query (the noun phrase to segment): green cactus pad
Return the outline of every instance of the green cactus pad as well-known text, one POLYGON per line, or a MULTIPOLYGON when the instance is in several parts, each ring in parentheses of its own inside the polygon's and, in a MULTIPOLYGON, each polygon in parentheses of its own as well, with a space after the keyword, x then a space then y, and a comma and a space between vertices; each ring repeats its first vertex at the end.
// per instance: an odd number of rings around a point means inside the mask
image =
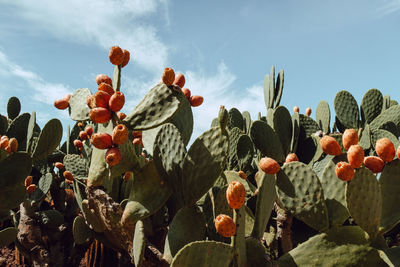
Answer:
POLYGON ((325 133, 329 133, 330 131, 330 121, 331 117, 329 105, 327 101, 321 100, 323 101, 320 101, 316 109, 316 120, 320 128, 325 133))
POLYGON ((249 112, 248 111, 244 111, 243 113, 242 111, 242 115, 244 123, 243 129, 245 134, 248 134, 250 130, 251 122, 252 122, 251 120, 251 116, 249 112))
POLYGON ((369 169, 363 167, 356 170, 354 177, 346 186, 346 197, 347 207, 351 215, 356 223, 371 236, 373 236, 377 233, 380 222, 382 210, 382 199, 379 184, 375 176, 369 169))
POLYGON ((320 174, 322 188, 323 188, 326 205, 327 206, 330 224, 334 226, 342 225, 346 219, 350 216, 349 212, 346 206, 346 186, 347 182, 340 180, 337 176, 335 170, 336 164, 341 161, 347 161, 346 153, 341 155, 333 158, 332 157, 328 157, 331 158, 325 167, 321 175, 320 174))
POLYGON ((399 137, 400 135, 399 129, 396 124, 390 121, 391 122, 388 122, 384 124, 379 128, 382 129, 386 130, 390 132, 397 137, 399 137))
POLYGON ((72 120, 78 121, 82 121, 89 120, 89 115, 90 109, 87 104, 86 100, 89 95, 91 95, 90 89, 86 88, 80 88, 76 90, 75 90, 71 97, 69 101, 69 115, 72 120))
POLYGON ((238 140, 236 150, 236 154, 238 161, 238 165, 239 169, 245 171, 250 168, 254 156, 254 152, 253 143, 251 139, 248 135, 241 135, 239 139, 238 140))
POLYGON ((26 198, 26 189, 23 183, 15 183, 17 184, 13 184, 4 187, 2 186, 0 190, 0 214, 9 214, 9 210, 18 207, 21 202, 26 198))
MULTIPOLYGON (((266 108, 272 108, 272 105, 270 105, 270 102, 273 101, 273 95, 274 91, 269 89, 270 88, 270 75, 267 74, 264 79, 263 89, 264 95, 264 99, 266 108)), ((273 76, 271 79, 273 80, 274 78, 273 76)))
POLYGON ((300 120, 299 113, 295 112, 296 113, 292 114, 292 135, 290 149, 291 147, 290 152, 294 153, 297 149, 298 141, 300 130, 300 120))
POLYGON ((62 139, 62 135, 63 131, 61 122, 57 119, 52 119, 46 123, 41 132, 39 136, 38 142, 32 156, 34 159, 36 161, 44 159, 56 149, 62 139))
POLYGON ((9 155, 7 158, 0 162, 0 191, 4 187, 11 185, 18 184, 22 184, 26 177, 30 174, 32 167, 32 160, 28 153, 22 152, 17 152, 9 155))
POLYGON ((390 106, 390 97, 389 95, 385 95, 383 98, 383 100, 382 111, 383 111, 389 108, 390 106))
POLYGON ((274 159, 279 162, 284 162, 285 159, 282 148, 279 138, 272 128, 266 122, 259 120, 252 122, 250 131, 250 135, 253 142, 256 148, 260 150, 263 155, 270 157, 274 159))
POLYGON ((171 263, 171 267, 184 267, 188 266, 205 267, 212 266, 225 267, 229 266, 233 258, 234 252, 233 247, 227 244, 213 241, 197 241, 188 244, 181 249, 176 255, 171 263))
POLYGON ((7 108, 8 118, 11 120, 15 119, 19 114, 21 109, 21 104, 18 98, 14 96, 10 98, 9 99, 7 104, 7 108))
POLYGON ((225 171, 220 175, 223 176, 225 180, 226 179, 228 185, 234 181, 238 181, 243 184, 244 187, 247 195, 251 195, 255 190, 256 189, 253 184, 241 178, 236 171, 225 171))
POLYGON ((92 236, 92 231, 88 226, 85 221, 85 219, 81 216, 76 216, 74 220, 72 229, 74 240, 75 243, 79 245, 84 244, 88 242, 92 236))
POLYGON ((100 218, 95 214, 94 210, 89 207, 89 203, 87 199, 84 199, 81 203, 82 209, 82 213, 83 213, 86 220, 96 233, 97 232, 103 232, 106 228, 106 227, 100 218))
POLYGON ((292 119, 290 114, 288 110, 283 106, 279 106, 273 110, 273 117, 272 122, 268 121, 278 136, 282 145, 282 147, 284 155, 287 155, 290 151, 290 145, 292 137, 292 119))
POLYGON ((35 213, 36 217, 37 217, 40 224, 48 228, 53 228, 53 229, 58 227, 62 224, 64 223, 64 217, 62 213, 56 210, 43 210, 45 211, 40 211, 35 213))
POLYGON ((277 76, 276 84, 275 89, 274 98, 275 96, 275 104, 274 106, 275 108, 279 106, 282 96, 283 91, 284 79, 284 71, 282 70, 280 70, 277 76))
POLYGON ((27 132, 30 118, 30 114, 28 113, 25 113, 21 114, 12 121, 11 122, 8 126, 8 128, 5 135, 11 138, 15 137, 18 141, 20 150, 25 150, 26 140, 27 136, 27 132))
POLYGON ((322 187, 318 177, 313 170, 302 162, 291 162, 285 164, 277 174, 276 184, 278 197, 286 209, 292 213, 295 217, 304 222, 311 227, 319 231, 325 231, 329 227, 328 213, 324 198, 324 195, 322 187))
POLYGON ((275 182, 275 176, 267 174, 260 170, 256 175, 256 179, 258 190, 257 200, 256 205, 256 210, 253 230, 251 236, 258 239, 262 239, 267 224, 270 217, 277 194, 276 195, 275 182))
POLYGON ((171 223, 170 222, 168 233, 165 241, 164 254, 164 258, 166 258, 168 262, 171 262, 173 258, 178 252, 181 249, 187 244, 195 241, 199 241, 205 239, 206 227, 206 223, 204 215, 196 205, 189 207, 184 207, 178 211, 178 212, 174 217, 171 223))
POLYGON ((128 128, 138 130, 145 130, 157 127, 172 118, 172 117, 178 110, 181 105, 182 100, 185 96, 181 92, 179 88, 179 92, 174 85, 168 87, 163 83, 159 83, 149 91, 135 108, 130 115, 127 116, 124 120, 127 124, 128 128))
POLYGON ((0 115, 0 135, 4 135, 6 133, 8 126, 8 121, 6 117, 2 115, 0 115))
POLYGON ((385 266, 385 264, 379 256, 378 250, 375 249, 369 246, 362 230, 356 226, 343 226, 345 227, 332 228, 327 233, 323 233, 315 236, 306 241, 278 259, 278 265, 282 267, 301 266, 385 266))
POLYGON ((268 261, 267 255, 266 253, 266 249, 261 242, 257 239, 252 237, 248 237, 247 239, 246 237, 246 245, 247 263, 247 267, 260 267, 258 266, 272 267, 272 263, 268 261))
POLYGON ((365 124, 364 127, 364 128, 361 133, 361 137, 359 141, 359 145, 365 150, 368 150, 371 146, 371 135, 370 128, 369 124, 365 124))
POLYGON ((374 148, 375 148, 376 142, 378 140, 382 138, 388 138, 394 145, 395 149, 397 149, 399 147, 400 143, 397 137, 390 132, 386 130, 381 129, 377 129, 372 131, 371 141, 374 148))
POLYGON ((246 217, 245 206, 243 206, 239 209, 237 209, 233 210, 233 219, 236 225, 236 231, 235 235, 231 237, 231 246, 233 246, 235 251, 234 256, 234 260, 233 262, 235 266, 245 266, 246 262, 247 262, 246 249, 246 243, 245 236, 246 226, 245 228, 246 221, 246 217))
POLYGON ((386 165, 381 174, 379 181, 380 186, 382 195, 382 214, 381 223, 380 227, 382 227, 384 232, 387 232, 400 222, 400 205, 399 207, 400 199, 400 163, 399 158, 386 165))
POLYGON ((120 91, 121 81, 121 65, 116 65, 114 68, 113 74, 112 85, 113 89, 116 91, 120 91))
POLYGON ((232 129, 232 128, 236 127, 242 131, 243 130, 244 120, 243 122, 243 117, 239 110, 235 108, 231 108, 228 113, 229 117, 228 124, 228 129, 232 129))
POLYGON ((391 121, 396 125, 399 126, 400 124, 400 105, 395 105, 385 110, 373 120, 370 124, 370 126, 371 130, 375 130, 381 128, 381 126, 391 121))
POLYGON ((26 152, 32 154, 35 148, 36 143, 34 141, 33 143, 33 138, 39 136, 41 130, 40 129, 36 122, 36 112, 32 112, 28 125, 27 133, 27 137, 26 139, 27 141, 26 152))
POLYGON ((381 258, 387 263, 389 267, 393 267, 400 266, 400 248, 398 245, 397 247, 393 247, 388 249, 382 250, 384 251, 379 251, 381 258))
POLYGON ((120 176, 126 172, 131 170, 136 169, 139 167, 139 163, 138 158, 135 152, 135 148, 132 142, 128 139, 127 139, 124 144, 117 146, 120 150, 121 154, 121 158, 120 162, 116 165, 111 167, 108 167, 110 171, 110 177, 112 178, 120 176))
POLYGON ((14 240, 16 240, 18 232, 17 228, 13 227, 7 227, 9 228, 2 229, 0 232, 0 248, 6 247, 7 246, 14 242, 14 240))
POLYGON ((210 129, 202 134, 201 136, 196 139, 185 156, 182 169, 182 185, 184 197, 184 201, 187 206, 195 203, 199 199, 209 190, 221 173, 226 162, 226 156, 228 152, 229 146, 228 138, 218 126, 210 129))
POLYGON ((143 219, 153 214, 165 204, 172 192, 171 188, 162 180, 155 166, 154 161, 150 161, 140 172, 134 175, 132 187, 128 202, 126 206, 122 217, 123 223, 128 222, 133 224, 139 220, 143 219))
POLYGON ((144 261, 145 261, 144 257, 145 249, 147 244, 147 240, 145 236, 145 232, 144 225, 143 221, 139 220, 136 224, 135 226, 135 230, 133 242, 133 256, 135 264, 135 266, 143 266, 144 261))
POLYGON ((334 100, 334 106, 336 114, 336 115, 345 128, 353 128, 357 129, 358 128, 359 120, 359 110, 358 105, 352 94, 347 91, 343 90, 337 93, 334 100))
POLYGON ((239 128, 235 127, 233 128, 231 128, 229 132, 229 155, 227 159, 227 169, 232 170, 237 169, 238 162, 237 153, 237 146, 239 138, 242 136, 242 132, 239 128))
POLYGON ((190 140, 193 130, 193 125, 194 123, 193 118, 193 114, 192 109, 190 103, 185 96, 181 101, 181 105, 177 112, 172 118, 170 122, 171 123, 175 125, 179 131, 181 135, 184 145, 187 146, 190 140))
POLYGON ((35 191, 30 195, 30 199, 37 203, 41 201, 46 195, 49 191, 53 181, 53 176, 51 173, 47 173, 47 174, 42 176, 39 181, 38 185, 35 191))
POLYGON ((391 99, 390 102, 389 107, 396 105, 398 105, 398 102, 395 100, 391 99))
POLYGON ((271 68, 268 83, 269 81, 269 104, 267 108, 272 108, 274 107, 275 93, 275 68, 273 65, 271 68))
POLYGON ((86 160, 75 154, 68 154, 64 157, 63 162, 64 165, 66 170, 71 172, 72 173, 74 178, 85 178, 88 176, 88 172, 89 168, 86 160))
POLYGON ((310 137, 318 131, 321 130, 317 122, 315 121, 310 117, 306 116, 302 114, 299 114, 299 128, 300 126, 299 138, 303 137, 304 138, 310 137))
POLYGON ((369 89, 363 97, 360 108, 362 122, 369 123, 371 122, 381 113, 383 105, 383 97, 381 92, 377 89, 369 89))

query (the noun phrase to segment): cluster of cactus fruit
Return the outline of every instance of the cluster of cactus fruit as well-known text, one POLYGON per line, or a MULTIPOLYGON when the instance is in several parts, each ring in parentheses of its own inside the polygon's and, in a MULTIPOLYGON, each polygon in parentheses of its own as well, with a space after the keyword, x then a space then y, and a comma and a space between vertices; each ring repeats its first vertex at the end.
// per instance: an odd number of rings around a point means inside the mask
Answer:
POLYGON ((165 69, 158 84, 151 89, 128 116, 120 111, 126 100, 121 91, 121 69, 130 61, 130 52, 112 46, 109 55, 110 62, 115 65, 112 79, 103 73, 96 77, 97 91, 93 96, 89 88, 81 88, 54 103, 55 108, 67 109, 72 120, 76 122, 71 130, 68 125, 66 141, 61 145, 62 125, 57 119, 50 120, 42 129, 37 125, 35 112, 20 114, 20 101, 14 97, 7 103, 8 118, 0 116, 0 134, 8 137, 0 139, 0 220, 4 223, 0 232, 0 246, 14 244, 28 262, 39 265, 76 265, 82 257, 86 257, 86 266, 92 266, 99 262, 104 265, 155 266, 398 266, 400 235, 400 148, 400 105, 376 89, 369 90, 363 98, 360 109, 352 94, 341 90, 334 99, 335 121, 331 130, 329 103, 323 101, 319 103, 313 120, 310 107, 303 115, 296 106, 292 114, 280 103, 283 91, 284 71, 280 71, 275 79, 274 66, 264 80, 266 116, 259 115, 253 122, 249 112, 221 106, 217 118, 212 121, 211 128, 196 138, 187 150, 193 129, 193 108, 202 104, 204 98, 194 95, 185 87, 185 77, 169 68, 165 69), (18 148, 7 148, 15 138, 18 148), (101 246, 101 253, 93 253, 93 247, 101 246))

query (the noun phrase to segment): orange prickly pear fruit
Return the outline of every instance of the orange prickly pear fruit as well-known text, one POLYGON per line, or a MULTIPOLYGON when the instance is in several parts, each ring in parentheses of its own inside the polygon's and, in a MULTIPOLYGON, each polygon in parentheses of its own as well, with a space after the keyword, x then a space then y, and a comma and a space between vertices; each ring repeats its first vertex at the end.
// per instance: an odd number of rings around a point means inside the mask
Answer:
POLYGON ((96 77, 96 81, 97 85, 101 85, 99 84, 104 83, 111 85, 112 85, 112 79, 108 76, 105 74, 98 74, 96 77))
POLYGON ((162 79, 163 83, 164 83, 168 86, 172 85, 175 79, 175 74, 172 68, 165 68, 163 73, 162 75, 162 79))
POLYGON ((230 207, 234 209, 238 209, 244 204, 246 195, 245 189, 243 185, 243 184, 238 181, 234 181, 229 184, 227 189, 226 191, 226 195, 227 201, 230 207))
POLYGON ((396 152, 393 144, 388 138, 382 138, 376 141, 375 149, 378 156, 385 162, 391 162, 394 158, 396 152))
POLYGON ((364 163, 365 167, 369 169, 374 173, 381 173, 385 165, 385 163, 380 157, 372 156, 368 156, 364 158, 364 163))
POLYGON ((285 161, 285 163, 288 163, 294 161, 299 161, 297 155, 294 153, 289 153, 286 158, 285 161))
POLYGON ((132 142, 134 145, 139 145, 143 146, 142 139, 140 138, 134 138, 132 142))
POLYGON ((347 150, 353 145, 357 145, 359 140, 358 139, 358 134, 356 130, 354 129, 346 129, 343 134, 342 137, 342 141, 344 149, 347 150))
POLYGON ((293 112, 296 113, 296 112, 299 113, 299 107, 298 106, 294 106, 293 108, 293 112))
POLYGON ((335 171, 338 178, 344 181, 350 181, 354 176, 354 170, 352 166, 349 163, 345 162, 341 161, 343 162, 338 162, 336 165, 335 171))
POLYGON ((334 155, 336 156, 341 155, 341 149, 339 144, 336 140, 336 139, 330 136, 326 135, 320 139, 320 144, 323 151, 325 153, 329 155, 334 155))
POLYGON ((90 110, 89 115, 91 120, 96 123, 104 123, 108 122, 111 118, 111 113, 108 109, 100 107, 97 107, 90 110))
POLYGON ((110 135, 106 133, 97 133, 93 135, 92 134, 91 141, 92 145, 99 149, 106 149, 112 147, 113 144, 111 135, 110 135))
POLYGON ((122 64, 121 63, 121 68, 125 67, 129 62, 130 58, 130 52, 127 50, 123 49, 124 58, 122 64))
POLYGON ((63 110, 68 108, 69 104, 69 99, 68 99, 62 98, 64 99, 59 99, 54 101, 54 106, 58 109, 63 110))
POLYGON ((93 128, 90 126, 86 126, 85 131, 89 137, 90 136, 93 134, 93 128))
POLYGON ((78 122, 77 126, 81 128, 82 126, 83 128, 83 123, 82 122, 78 122))
POLYGON ((91 109, 96 107, 95 100, 95 99, 93 95, 88 95, 86 99, 86 103, 89 108, 91 108, 91 109))
POLYGON ((30 184, 26 189, 29 195, 30 194, 31 194, 36 191, 36 185, 34 184, 30 184))
POLYGON ((31 176, 27 176, 24 182, 25 187, 27 187, 33 183, 33 177, 31 176))
POLYGON ((98 87, 98 91, 102 91, 108 93, 110 96, 114 94, 115 92, 113 88, 110 84, 105 83, 101 83, 98 87))
POLYGON ((66 183, 70 185, 74 184, 73 183, 73 180, 65 180, 65 184, 66 183))
POLYGON ((94 96, 95 103, 96 107, 99 107, 108 108, 109 104, 109 101, 111 97, 112 96, 103 91, 97 91, 94 96))
POLYGON ((243 171, 239 171, 238 173, 239 177, 240 177, 245 180, 247 180, 247 176, 245 172, 243 171))
POLYGON ((4 136, 1 137, 0 142, 0 148, 6 149, 6 148, 9 144, 9 139, 8 137, 4 135, 4 136))
POLYGON ((309 107, 306 108, 306 114, 305 112, 306 116, 310 116, 312 112, 311 108, 309 107))
POLYGON ((195 96, 191 96, 189 100, 190 103, 192 107, 196 107, 201 105, 202 104, 204 99, 202 98, 204 97, 197 95, 193 95, 195 96))
POLYGON ((124 177, 123 177, 125 181, 127 181, 132 177, 132 173, 130 172, 125 172, 124 175, 124 177))
POLYGON ((74 140, 73 142, 74 146, 78 148, 78 149, 83 147, 83 145, 82 141, 77 139, 78 140, 74 140))
POLYGON ((114 65, 120 65, 123 63, 124 59, 124 53, 122 49, 118 46, 112 46, 109 52, 109 58, 110 62, 114 65))
POLYGON ((129 131, 128 131, 127 127, 123 124, 119 124, 113 129, 112 136, 112 140, 114 144, 120 145, 124 143, 128 138, 129 131))
POLYGON ((125 101, 125 98, 123 93, 119 92, 115 92, 111 97, 109 100, 109 109, 112 111, 117 112, 121 110, 124 105, 125 101))
POLYGON ((57 161, 54 165, 57 169, 62 170, 66 167, 62 164, 64 163, 58 162, 57 161))
POLYGON ((264 157, 263 159, 262 157, 258 164, 262 171, 263 171, 268 174, 275 174, 280 171, 280 165, 273 159, 268 157, 264 157))
POLYGON ((17 152, 18 148, 18 142, 16 138, 11 138, 9 141, 9 142, 8 146, 10 147, 10 151, 14 153, 17 152))
POLYGON ((72 173, 69 171, 64 171, 63 175, 66 180, 74 181, 73 180, 74 178, 72 173))
POLYGON ((364 151, 361 146, 357 144, 358 145, 353 145, 348 149, 347 156, 348 161, 350 165, 354 168, 359 168, 362 166, 364 159, 364 151))
POLYGON ((117 165, 120 161, 122 156, 120 151, 119 148, 115 147, 111 148, 109 148, 106 152, 105 156, 106 162, 109 166, 113 166, 117 165))
POLYGON ((223 236, 226 237, 230 237, 236 234, 236 226, 233 220, 230 216, 222 214, 219 214, 215 219, 215 227, 218 233, 223 236))
POLYGON ((191 95, 191 91, 187 88, 183 88, 182 91, 188 100, 190 100, 191 95))
POLYGON ((124 120, 125 119, 127 115, 125 113, 121 112, 117 112, 117 116, 119 119, 120 120, 124 120))
POLYGON ((175 79, 173 83, 175 85, 179 86, 180 88, 184 88, 183 87, 185 83, 185 78, 183 74, 182 73, 178 73, 175 77, 175 79))
POLYGON ((80 131, 79 136, 79 137, 81 140, 85 140, 88 139, 88 135, 86 131, 80 131))

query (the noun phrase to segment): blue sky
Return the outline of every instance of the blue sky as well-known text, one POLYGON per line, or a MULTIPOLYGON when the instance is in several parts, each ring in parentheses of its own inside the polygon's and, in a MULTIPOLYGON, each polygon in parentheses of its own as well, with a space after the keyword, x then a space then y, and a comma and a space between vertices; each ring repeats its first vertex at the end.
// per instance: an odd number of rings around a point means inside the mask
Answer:
POLYGON ((170 67, 186 75, 186 86, 195 94, 204 96, 204 105, 194 109, 195 119, 195 137, 208 128, 220 105, 224 105, 228 108, 235 107, 242 111, 247 110, 255 117, 258 111, 266 114, 263 96, 263 80, 272 65, 285 70, 284 94, 281 103, 290 109, 297 104, 303 113, 308 106, 314 110, 320 100, 327 100, 333 111, 333 100, 337 91, 344 89, 349 90, 360 104, 363 94, 370 88, 377 88, 399 101, 400 69, 400 0, 388 0, 320 1, 316 0, 252 1, 228 1, 110 0, 83 1, 77 0, 56 1, 52 0, 32 1, 25 0, 13 1, 0 0, 0 113, 5 114, 7 99, 14 95, 20 97, 23 112, 37 111, 40 124, 54 117, 61 118, 64 125, 71 124, 66 111, 58 111, 53 106, 53 101, 78 88, 86 87, 96 92, 95 76, 101 72, 112 76, 113 67, 108 60, 108 48, 117 44, 131 52, 131 62, 123 70, 122 90, 128 101, 123 111, 129 113, 140 100, 146 91, 158 82, 165 67, 170 67))

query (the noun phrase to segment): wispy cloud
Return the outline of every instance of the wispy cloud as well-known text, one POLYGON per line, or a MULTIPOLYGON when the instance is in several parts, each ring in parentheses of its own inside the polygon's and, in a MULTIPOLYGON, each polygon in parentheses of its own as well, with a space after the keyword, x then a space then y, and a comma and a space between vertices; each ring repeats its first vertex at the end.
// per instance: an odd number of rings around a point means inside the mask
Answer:
POLYGON ((385 0, 383 5, 380 7, 379 7, 377 11, 378 15, 382 17, 390 14, 395 13, 400 11, 400 0, 385 0))

